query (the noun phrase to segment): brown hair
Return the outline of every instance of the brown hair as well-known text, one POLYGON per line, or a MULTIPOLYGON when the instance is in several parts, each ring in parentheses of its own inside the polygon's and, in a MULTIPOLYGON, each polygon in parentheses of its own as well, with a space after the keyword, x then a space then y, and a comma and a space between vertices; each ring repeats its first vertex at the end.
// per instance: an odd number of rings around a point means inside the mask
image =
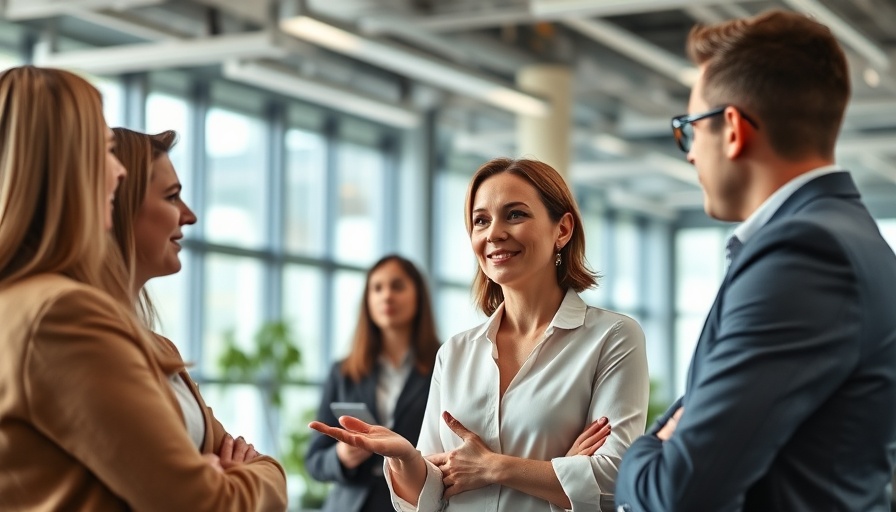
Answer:
MULTIPOLYGON (((751 18, 733 20, 713 26, 696 25, 688 36, 687 51, 691 60, 704 67, 704 99, 711 105, 733 104, 755 118, 761 130, 765 131, 772 148, 782 157, 794 160, 809 156, 833 157, 836 140, 850 93, 849 76, 845 54, 827 27, 801 14, 782 10, 772 10, 751 18)), ((722 125, 717 118, 710 124, 716 129, 722 125)))
POLYGON ((368 270, 364 292, 359 310, 359 317, 353 340, 351 352, 341 364, 341 372, 356 382, 371 372, 382 349, 382 331, 372 320, 368 303, 371 276, 378 269, 388 262, 396 262, 413 282, 417 295, 416 313, 414 317, 410 342, 418 371, 425 374, 432 370, 440 343, 436 331, 436 327, 429 294, 423 275, 412 262, 398 255, 391 254, 383 257, 368 270))
POLYGON ((106 124, 103 116, 101 95, 95 87, 73 73, 56 69, 23 66, 0 72, 0 285, 40 273, 58 273, 105 291, 123 304, 127 299, 127 287, 124 272, 114 266, 103 265, 110 244, 104 225, 106 199, 106 124))
MULTIPOLYGON (((546 163, 525 159, 495 158, 482 165, 473 176, 469 185, 465 202, 465 223, 468 234, 472 234, 472 214, 474 197, 481 184, 488 178, 505 172, 513 174, 527 180, 538 192, 539 196, 551 219, 558 223, 565 213, 571 213, 573 221, 572 235, 569 241, 561 250, 561 263, 557 268, 557 278, 559 286, 564 290, 571 288, 578 292, 597 285, 598 275, 588 267, 585 258, 585 235, 579 210, 570 190, 558 172, 546 163)), ((473 284, 474 302, 487 315, 491 315, 504 300, 502 289, 499 285, 489 280, 481 268, 478 268, 473 284)))
MULTIPOLYGON (((112 129, 115 139, 115 153, 119 160, 128 171, 128 177, 116 192, 113 214, 113 234, 130 279, 136 275, 136 264, 137 256, 135 252, 136 240, 134 230, 134 225, 137 215, 144 200, 151 180, 151 163, 167 152, 176 144, 177 133, 170 130, 153 135, 142 133, 120 127, 112 129)), ((140 291, 135 307, 148 328, 153 326, 157 317, 155 309, 145 288, 140 291)))

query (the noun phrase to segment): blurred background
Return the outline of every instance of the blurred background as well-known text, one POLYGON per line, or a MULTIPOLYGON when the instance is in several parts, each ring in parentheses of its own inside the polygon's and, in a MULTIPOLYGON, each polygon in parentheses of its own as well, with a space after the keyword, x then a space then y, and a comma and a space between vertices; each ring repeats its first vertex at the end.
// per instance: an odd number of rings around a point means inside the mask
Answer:
POLYGON ((322 493, 303 478, 301 455, 308 417, 319 401, 319 386, 330 364, 346 354, 361 298, 366 267, 388 251, 402 253, 427 271, 442 339, 484 320, 472 307, 469 290, 475 264, 463 224, 463 199, 468 179, 479 165, 494 156, 528 156, 545 160, 563 172, 575 193, 585 220, 590 265, 604 276, 598 289, 583 294, 588 303, 630 314, 646 329, 654 405, 658 408, 680 393, 693 347, 724 270, 724 242, 732 227, 706 219, 696 174, 672 141, 668 120, 684 112, 695 72, 683 52, 687 32, 696 22, 713 23, 775 7, 810 13, 833 30, 849 54, 854 92, 838 149, 838 162, 851 170, 884 235, 896 244, 896 3, 891 0, 306 0, 7 0, 0 3, 0 68, 26 63, 72 69, 87 75, 103 92, 108 124, 152 132, 175 128, 181 139, 171 156, 200 222, 185 229, 184 271, 150 284, 162 318, 161 330, 178 345, 211 406, 228 429, 254 441, 260 450, 289 460, 291 495, 322 493), (286 345, 299 349, 300 360, 282 356, 286 345))

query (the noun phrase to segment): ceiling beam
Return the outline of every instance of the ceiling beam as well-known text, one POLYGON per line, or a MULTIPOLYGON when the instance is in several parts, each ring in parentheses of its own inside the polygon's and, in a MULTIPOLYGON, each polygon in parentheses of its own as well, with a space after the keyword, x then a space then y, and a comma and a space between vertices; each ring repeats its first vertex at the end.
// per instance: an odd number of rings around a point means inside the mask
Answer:
POLYGON ((885 51, 846 21, 840 16, 829 9, 817 0, 783 0, 792 8, 812 15, 821 23, 825 25, 841 40, 882 71, 889 70, 891 66, 890 56, 885 51))
POLYGON ((40 18, 46 18, 63 15, 74 14, 84 10, 91 10, 95 11, 105 9, 117 11, 124 11, 135 8, 166 3, 167 0, 41 0, 7 0, 5 4, 4 17, 10 20, 24 20, 40 18))
POLYGON ((368 96, 340 85, 303 77, 293 70, 270 63, 231 60, 224 63, 222 71, 225 78, 265 89, 344 112, 391 126, 407 129, 416 127, 420 121, 420 114, 410 107, 389 102, 383 99, 368 96))
POLYGON ((686 60, 663 49, 609 22, 595 19, 570 18, 563 21, 565 25, 590 38, 688 87, 694 84, 698 75, 697 69, 686 60))
POLYGON ((107 11, 96 11, 81 9, 67 13, 81 20, 125 34, 149 41, 174 41, 186 39, 187 34, 179 34, 167 29, 146 23, 124 13, 114 13, 107 11))
POLYGON ((580 17, 602 17, 681 9, 703 5, 713 5, 726 3, 726 0, 530 0, 530 10, 538 19, 551 19, 566 18, 571 16, 580 17))
POLYGON ((35 64, 41 66, 74 69, 96 74, 117 74, 170 68, 202 66, 237 58, 283 58, 290 52, 285 46, 278 43, 277 33, 268 31, 250 33, 225 35, 199 39, 145 43, 58 52, 51 52, 43 48, 35 52, 35 64))
POLYGON ((284 32, 307 42, 433 86, 475 99, 510 112, 537 117, 546 115, 550 109, 550 104, 542 98, 526 93, 502 81, 471 69, 432 56, 414 49, 387 41, 364 37, 331 24, 303 14, 280 19, 280 27, 284 32))
POLYGON ((664 203, 617 187, 610 187, 606 192, 607 203, 618 210, 634 211, 650 216, 672 221, 678 218, 678 213, 674 208, 670 207, 664 203))

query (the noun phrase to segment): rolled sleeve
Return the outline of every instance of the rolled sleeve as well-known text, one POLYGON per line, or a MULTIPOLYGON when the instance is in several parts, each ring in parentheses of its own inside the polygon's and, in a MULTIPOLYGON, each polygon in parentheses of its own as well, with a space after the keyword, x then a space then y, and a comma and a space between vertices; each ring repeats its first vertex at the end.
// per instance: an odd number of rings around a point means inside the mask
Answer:
MULTIPOLYGON (((581 455, 570 457, 563 457, 552 459, 552 465, 563 489, 570 501, 573 511, 582 510, 600 510, 601 489, 595 478, 583 478, 584 475, 593 475, 594 473, 592 457, 581 455)), ((564 510, 552 504, 552 512, 558 512, 564 510)))
POLYGON ((383 472, 392 497, 392 504, 396 511, 403 512, 437 512, 443 510, 447 502, 442 499, 444 488, 441 471, 435 465, 428 461, 425 461, 427 470, 427 474, 425 482, 418 499, 418 503, 416 507, 398 496, 394 491, 392 482, 391 471, 387 460, 384 461, 383 472))

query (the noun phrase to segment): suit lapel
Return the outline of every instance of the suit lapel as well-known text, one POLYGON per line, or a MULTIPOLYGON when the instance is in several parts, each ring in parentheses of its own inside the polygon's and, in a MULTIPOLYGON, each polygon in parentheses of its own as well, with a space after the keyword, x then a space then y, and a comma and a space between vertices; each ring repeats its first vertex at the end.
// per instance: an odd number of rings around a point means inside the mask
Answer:
POLYGON ((364 379, 363 385, 360 388, 362 395, 362 400, 373 415, 378 424, 382 424, 382 418, 379 417, 379 413, 377 405, 377 385, 379 378, 379 365, 375 363, 373 370, 364 379))
MULTIPOLYGON (((844 199, 859 199, 860 195, 850 174, 846 172, 837 172, 818 177, 805 184, 793 193, 772 216, 766 225, 789 216, 798 211, 811 202, 822 197, 840 197, 844 199)), ((741 257, 728 268, 713 304, 709 312, 698 340, 686 380, 686 394, 700 370, 700 363, 704 358, 704 353, 719 329, 720 317, 720 304, 722 296, 729 283, 732 269, 739 264, 743 264, 745 260, 741 257)), ((754 236, 760 236, 761 229, 754 236)))
POLYGON ((396 404, 394 415, 395 418, 400 418, 406 409, 411 406, 419 395, 428 391, 429 380, 427 376, 423 375, 414 367, 410 373, 396 404))

